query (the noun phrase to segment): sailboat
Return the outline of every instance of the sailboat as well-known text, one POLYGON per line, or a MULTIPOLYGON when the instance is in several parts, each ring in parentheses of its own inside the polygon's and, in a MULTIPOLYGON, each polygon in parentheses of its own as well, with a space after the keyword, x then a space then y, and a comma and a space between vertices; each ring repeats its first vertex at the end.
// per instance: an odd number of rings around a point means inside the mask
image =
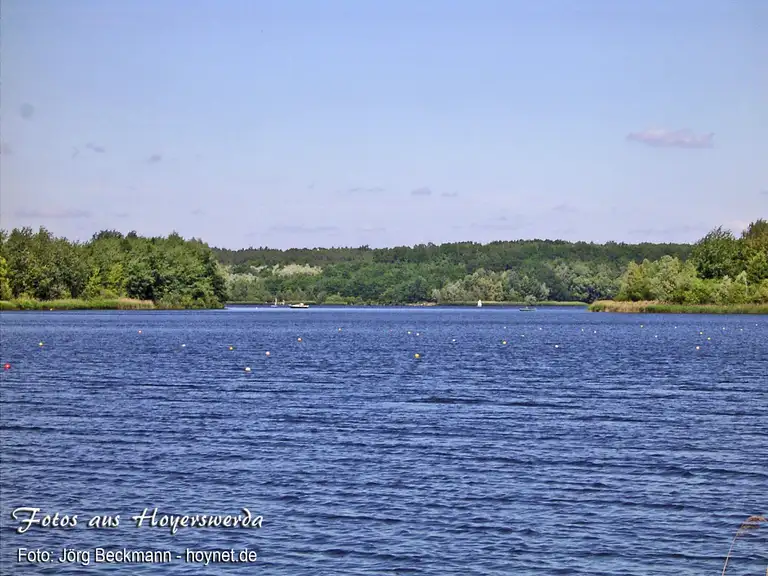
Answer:
POLYGON ((278 301, 276 297, 273 305, 270 306, 273 307, 278 307, 278 301))
POLYGON ((477 307, 480 308, 481 308, 483 304, 482 305, 482 300, 478 300, 477 307))

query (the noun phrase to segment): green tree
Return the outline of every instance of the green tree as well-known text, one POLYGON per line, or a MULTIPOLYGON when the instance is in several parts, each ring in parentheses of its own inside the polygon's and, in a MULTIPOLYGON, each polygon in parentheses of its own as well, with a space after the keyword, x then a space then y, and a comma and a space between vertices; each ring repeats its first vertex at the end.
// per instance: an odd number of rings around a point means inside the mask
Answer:
POLYGON ((742 270, 738 270, 740 257, 739 250, 739 245, 731 232, 719 227, 711 231, 694 246, 692 254, 692 259, 696 266, 700 277, 707 279, 717 279, 738 274, 742 270))
POLYGON ((8 276, 8 267, 7 262, 4 257, 0 254, 0 300, 10 300, 12 297, 12 293, 8 276))

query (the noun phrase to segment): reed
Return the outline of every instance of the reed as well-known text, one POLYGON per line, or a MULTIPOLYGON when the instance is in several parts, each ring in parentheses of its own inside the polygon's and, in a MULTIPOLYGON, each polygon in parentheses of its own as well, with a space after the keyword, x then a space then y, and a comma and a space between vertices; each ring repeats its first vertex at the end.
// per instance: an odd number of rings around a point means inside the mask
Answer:
POLYGON ((57 311, 72 310, 148 310, 155 309, 153 301, 125 298, 103 299, 92 299, 88 300, 78 299, 65 299, 46 301, 41 301, 32 299, 23 298, 10 301, 0 301, 0 310, 53 310, 57 311))
MULTIPOLYGON (((754 515, 748 517, 741 525, 738 529, 735 534, 728 552, 725 559, 721 576, 725 576, 729 560, 737 539, 745 534, 755 530, 760 526, 760 524, 768 522, 768 517, 754 515)), ((768 576, 768 567, 766 570, 766 575, 768 576)))
POLYGON ((610 301, 604 300, 595 302, 589 306, 589 310, 593 312, 636 313, 656 313, 677 314, 681 313, 696 314, 768 314, 768 304, 740 304, 724 305, 708 304, 704 305, 672 304, 655 301, 640 301, 636 302, 624 301, 610 301))

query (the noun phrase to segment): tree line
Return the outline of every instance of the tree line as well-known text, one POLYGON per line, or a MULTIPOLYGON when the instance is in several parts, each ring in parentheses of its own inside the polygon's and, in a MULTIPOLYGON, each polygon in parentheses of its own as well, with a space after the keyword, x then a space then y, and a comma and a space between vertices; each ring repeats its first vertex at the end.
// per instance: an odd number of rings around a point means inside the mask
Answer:
POLYGON ((611 242, 604 244, 543 240, 520 240, 485 244, 471 242, 374 249, 367 247, 276 250, 268 248, 251 248, 237 251, 213 249, 220 261, 227 266, 229 295, 232 301, 248 302, 287 301, 310 301, 325 303, 411 304, 425 302, 444 304, 470 303, 478 300, 499 302, 572 301, 591 302, 597 299, 612 298, 619 292, 621 278, 629 263, 658 258, 670 254, 685 261, 691 255, 692 246, 684 244, 628 244, 611 242))
POLYGON ((83 244, 52 236, 44 227, 35 233, 30 228, 14 229, 10 234, 0 231, 0 300, 30 298, 39 300, 124 297, 152 301, 167 307, 216 307, 227 301, 261 303, 278 301, 336 304, 394 304, 439 303, 577 301, 587 303, 602 299, 647 300, 686 304, 768 302, 768 222, 757 219, 738 237, 719 227, 694 244, 610 243, 601 244, 544 240, 522 240, 482 244, 470 242, 375 249, 367 247, 275 250, 266 247, 235 250, 212 248, 197 239, 186 240, 174 233, 166 237, 147 238, 115 231, 101 231, 83 244))
POLYGON ((640 263, 631 262, 622 278, 615 300, 628 301, 656 301, 678 304, 768 304, 768 221, 760 219, 750 224, 739 237, 721 227, 714 229, 694 245, 690 259, 685 261, 668 254, 655 261, 645 260, 640 263))
POLYGON ((0 230, 0 300, 29 299, 45 301, 70 298, 91 300, 117 298, 148 300, 169 308, 205 308, 221 306, 227 300, 225 275, 210 247, 198 240, 186 240, 174 233, 166 237, 141 237, 133 232, 126 235, 116 231, 101 231, 87 242, 79 243, 56 237, 42 226, 36 233, 30 228, 13 229, 10 234, 0 230))

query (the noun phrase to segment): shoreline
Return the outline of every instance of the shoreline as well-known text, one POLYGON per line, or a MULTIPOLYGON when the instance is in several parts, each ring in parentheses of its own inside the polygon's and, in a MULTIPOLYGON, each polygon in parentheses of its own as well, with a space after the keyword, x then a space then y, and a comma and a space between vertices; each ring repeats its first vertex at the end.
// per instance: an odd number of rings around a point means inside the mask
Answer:
POLYGON ((588 306, 589 312, 625 313, 632 314, 645 313, 668 314, 749 314, 768 315, 768 304, 686 304, 673 304, 654 301, 626 302, 616 301, 597 301, 588 306))
MULTIPOLYGON (((482 308, 516 308, 529 306, 533 308, 583 308, 590 312, 633 314, 653 313, 662 314, 739 314, 768 315, 768 304, 702 304, 698 305, 680 304, 672 304, 654 301, 629 302, 602 300, 593 303, 545 301, 529 304, 522 302, 483 302, 482 308)), ((235 307, 251 307, 272 308, 274 304, 267 302, 228 302, 218 307, 194 307, 170 306, 146 300, 138 300, 126 298, 92 300, 74 299, 65 299, 50 301, 40 301, 27 299, 6 301, 0 300, 0 312, 51 311, 173 311, 196 310, 220 310, 230 306, 235 307)), ((318 308, 450 308, 477 308, 476 302, 463 302, 437 303, 433 302, 388 304, 374 303, 326 303, 321 304, 311 301, 304 301, 308 305, 318 308)), ((287 309, 290 304, 296 304, 300 302, 287 301, 277 307, 287 309)))
MULTIPOLYGON (((49 301, 42 301, 26 299, 14 300, 0 300, 0 311, 14 312, 35 311, 68 311, 129 310, 142 311, 197 310, 213 310, 222 309, 228 306, 257 307, 273 307, 271 302, 227 302, 220 307, 176 307, 166 306, 147 300, 138 300, 126 298, 92 300, 76 299, 64 299, 49 301)), ((326 303, 320 304, 309 300, 304 302, 312 307, 331 308, 369 307, 385 308, 402 307, 425 308, 476 308, 476 302, 435 303, 431 302, 392 304, 370 303, 326 303)), ((567 302, 544 301, 528 305, 523 302, 483 302, 483 307, 498 308, 530 306, 534 308, 566 307, 573 308, 586 308, 588 304, 581 302, 567 302)), ((287 308, 291 304, 298 304, 299 302, 287 301, 278 308, 287 308)))
MULTIPOLYGON (((433 308, 477 308, 477 301, 471 302, 465 302, 437 303, 433 302, 388 304, 382 303, 317 303, 311 300, 307 300, 302 302, 313 307, 332 308, 367 307, 388 308, 392 307, 433 308)), ((544 301, 531 304, 520 302, 505 301, 499 302, 483 301, 483 308, 488 307, 498 308, 503 307, 523 307, 527 306, 535 308, 556 307, 586 308, 589 304, 582 302, 571 302, 544 301)), ((275 304, 269 302, 245 302, 233 301, 225 304, 229 306, 256 307, 271 307, 275 304)), ((281 308, 286 308, 291 304, 298 304, 298 301, 285 301, 276 307, 281 308)))
POLYGON ((125 298, 86 300, 82 299, 63 299, 48 301, 44 301, 28 299, 9 300, 0 300, 0 311, 5 312, 46 311, 97 311, 101 310, 138 311, 188 310, 219 309, 224 307, 213 308, 170 306, 161 304, 148 300, 141 300, 125 298))

